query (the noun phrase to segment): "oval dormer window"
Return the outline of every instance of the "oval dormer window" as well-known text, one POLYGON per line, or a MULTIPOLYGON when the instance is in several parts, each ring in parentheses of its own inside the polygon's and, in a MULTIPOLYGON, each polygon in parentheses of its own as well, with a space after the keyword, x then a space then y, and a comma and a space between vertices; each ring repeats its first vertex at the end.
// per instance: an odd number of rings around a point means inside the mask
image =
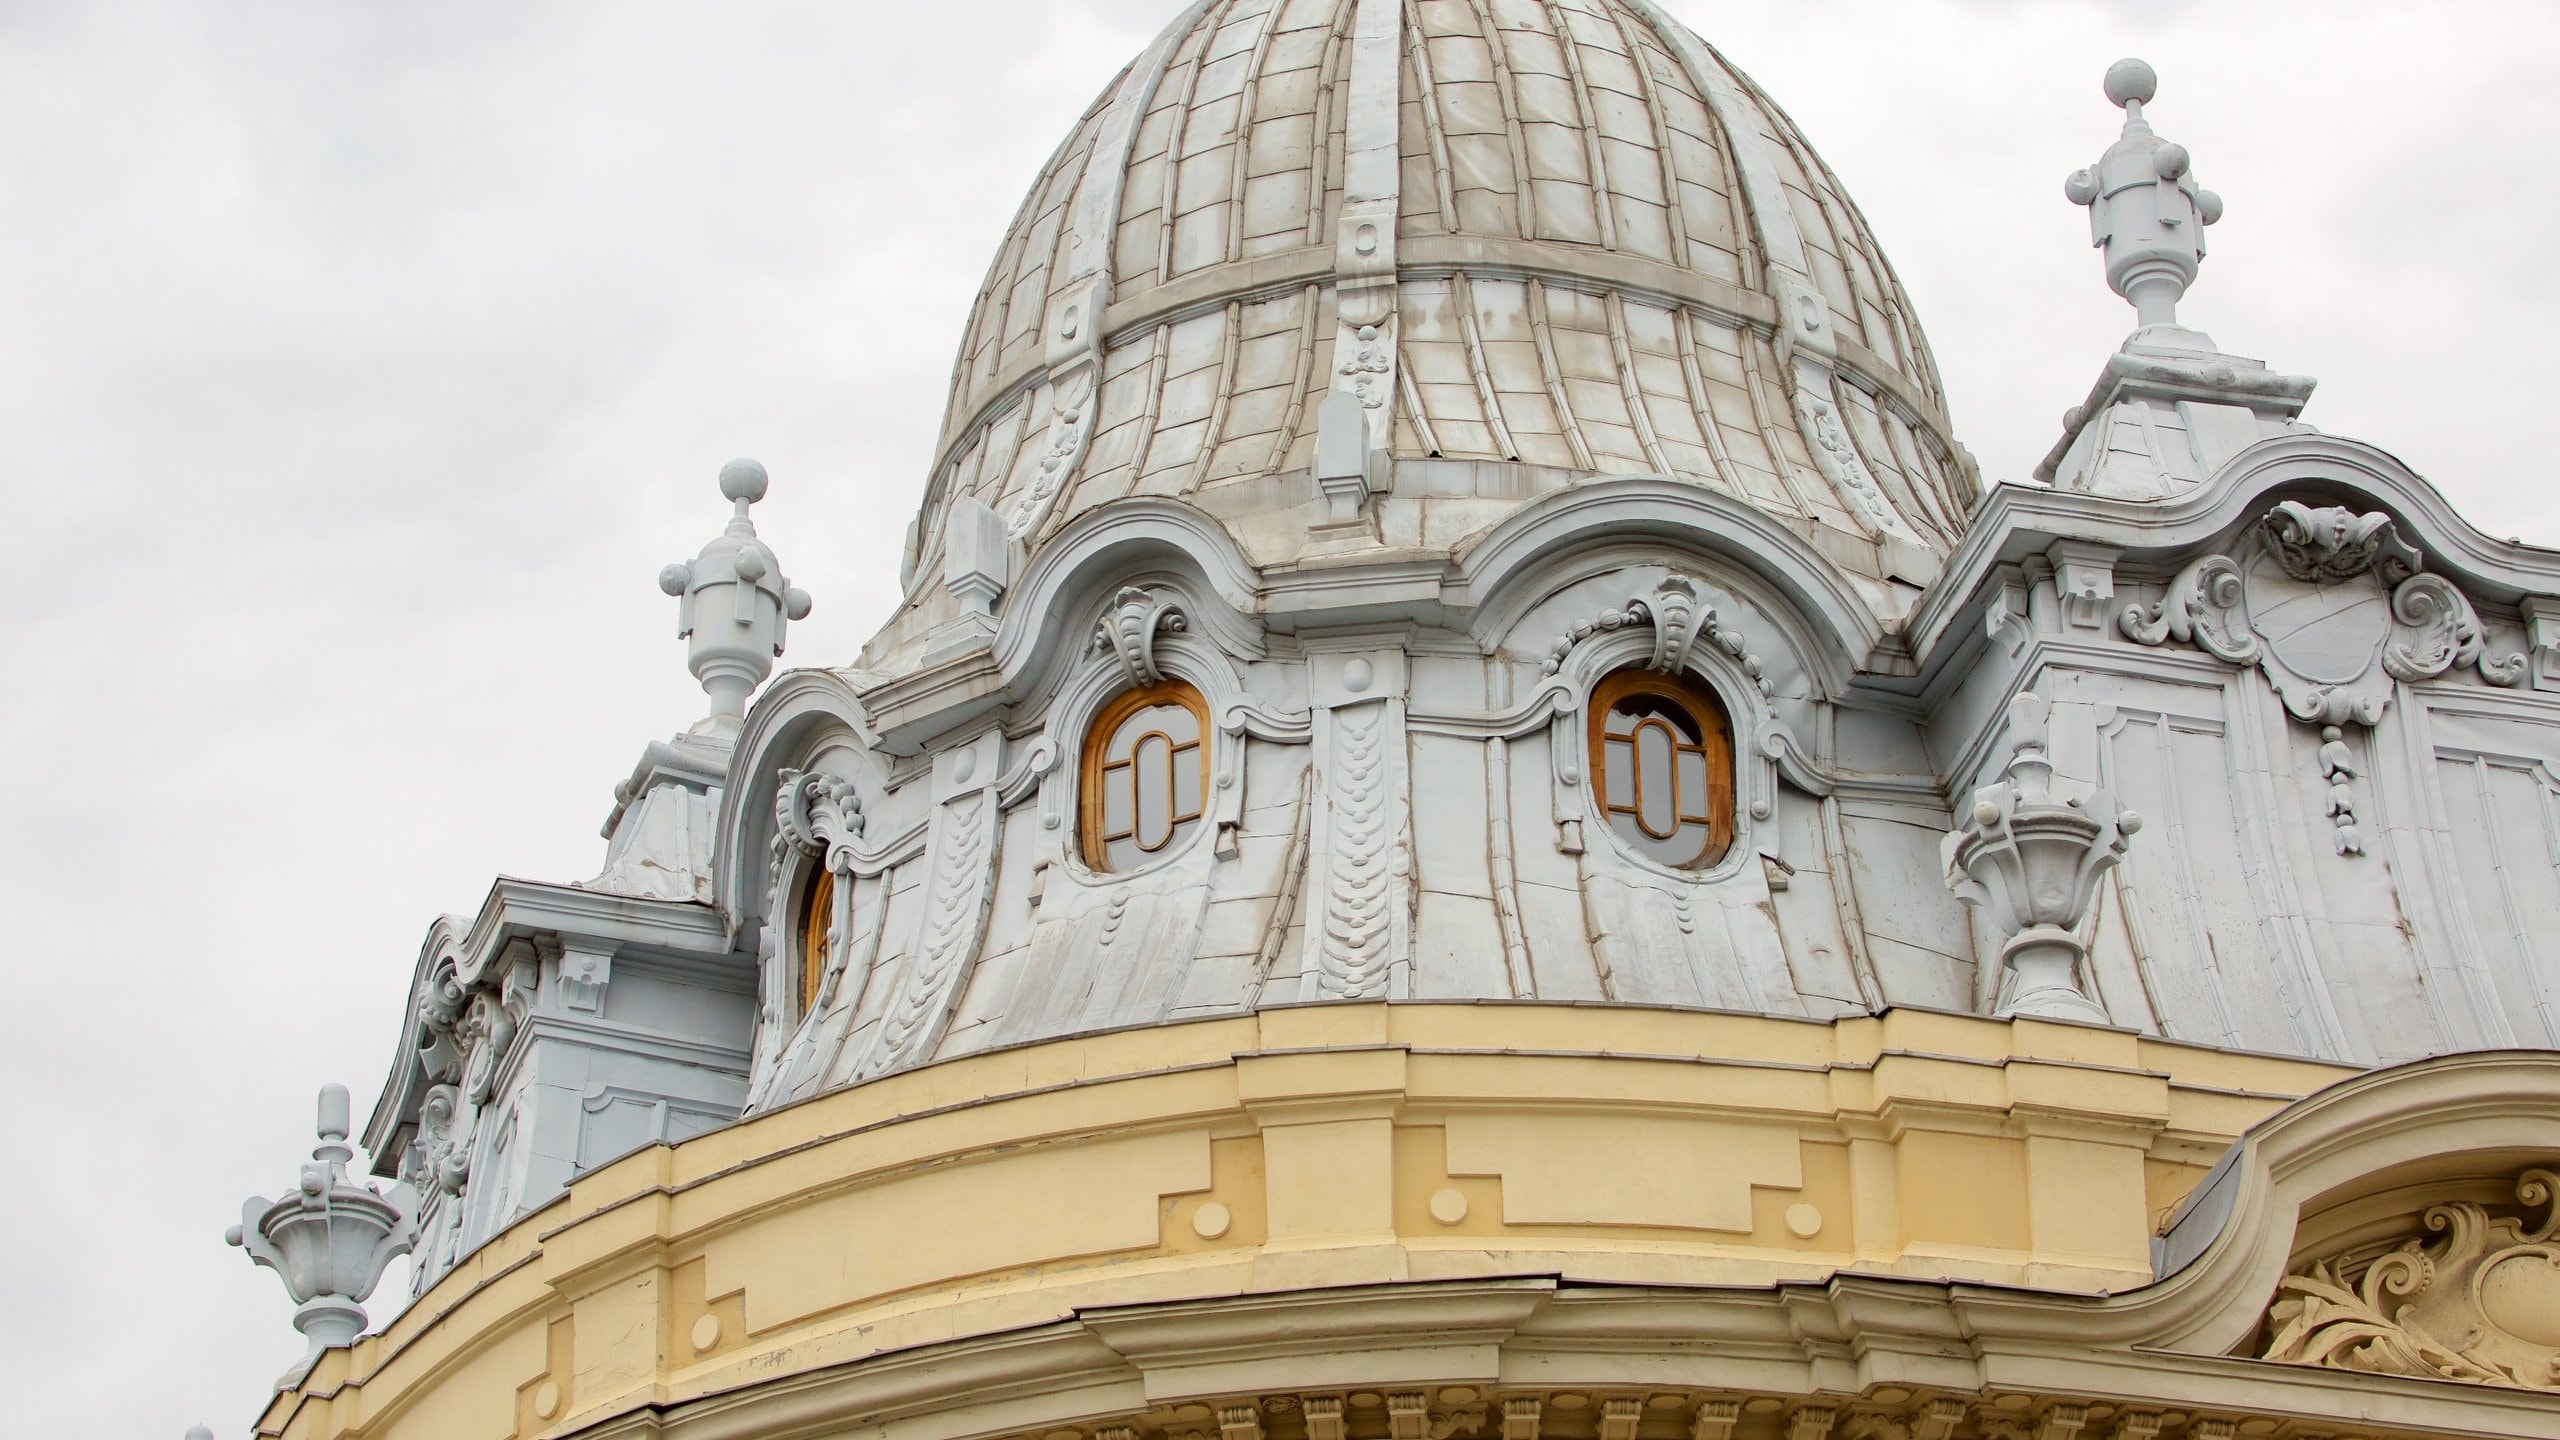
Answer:
POLYGON ((1205 700, 1195 688, 1176 680, 1121 694, 1098 714, 1085 746, 1080 785, 1082 848, 1086 862, 1096 870, 1121 873, 1141 867, 1188 840, 1202 825, 1208 788, 1208 718, 1205 700))
POLYGON ((1734 775, 1729 723, 1723 708, 1712 696, 1682 680, 1641 671, 1621 671, 1605 677, 1593 691, 1590 707, 1589 766, 1600 815, 1619 840, 1647 859, 1678 869, 1704 869, 1721 860, 1732 844, 1734 829, 1734 775))
POLYGON ((829 932, 833 921, 835 878, 831 871, 820 868, 806 887, 802 903, 799 954, 799 976, 802 1013, 807 1014, 815 1007, 827 964, 829 932))

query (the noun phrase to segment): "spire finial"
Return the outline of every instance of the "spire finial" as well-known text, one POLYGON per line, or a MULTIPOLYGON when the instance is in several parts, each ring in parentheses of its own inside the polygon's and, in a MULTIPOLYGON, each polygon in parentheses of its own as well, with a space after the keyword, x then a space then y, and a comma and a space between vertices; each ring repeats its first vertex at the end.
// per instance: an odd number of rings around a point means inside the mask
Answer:
POLYGON ((2141 328, 2176 327, 2176 305, 2193 282, 2206 251, 2202 228, 2218 222, 2224 209, 2220 197, 2196 184, 2186 148, 2158 139, 2143 112, 2157 91, 2157 74, 2145 61, 2127 57, 2108 68, 2102 85, 2107 98, 2126 112, 2121 135, 2095 165, 2076 172, 2066 181, 2065 193, 2072 202, 2090 209, 2093 245, 2104 250, 2109 286, 2135 306, 2141 328))
POLYGON ((2127 57, 2110 66, 2103 80, 2103 88, 2109 102, 2127 111, 2127 127, 2144 123, 2140 107, 2153 99, 2157 90, 2157 72, 2146 62, 2138 58, 2127 57))
POLYGON ((749 508, 767 494, 770 479, 761 463, 740 457, 721 468, 719 490, 733 505, 733 514, 722 534, 709 542, 695 559, 667 565, 658 576, 661 590, 680 601, 679 637, 690 639, 689 668, 711 699, 711 715, 701 728, 732 728, 743 718, 747 696, 770 674, 785 645, 787 621, 804 619, 813 608, 810 596, 784 579, 774 552, 757 537, 749 508))

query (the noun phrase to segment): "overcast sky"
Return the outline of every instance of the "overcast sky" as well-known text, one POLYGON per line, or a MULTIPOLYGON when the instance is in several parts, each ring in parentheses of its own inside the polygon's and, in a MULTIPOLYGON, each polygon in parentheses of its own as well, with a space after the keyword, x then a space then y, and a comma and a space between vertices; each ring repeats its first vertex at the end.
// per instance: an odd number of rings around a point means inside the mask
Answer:
MULTIPOLYGON (((0 1429, 14 1435, 245 1436, 270 1378, 299 1352, 281 1286, 218 1241, 244 1194, 283 1187, 308 1148, 312 1090, 340 1078, 365 1112, 386 1073, 417 944, 436 913, 475 909, 495 873, 565 880, 594 873, 611 789, 642 749, 701 711, 654 574, 717 530, 719 464, 753 453, 774 476, 762 530, 818 604, 785 663, 842 663, 885 615, 964 312, 1023 190, 1073 118, 1176 7, 1175 0, 397 5, 0 1, 0 492, 13 675, 0 726, 15 761, 0 873, 8 917, 0 1104, 0 1429)), ((2023 479, 2129 325, 2060 186, 2116 133, 2097 81, 2120 54, 2143 54, 2163 75, 2153 121, 2229 204, 2184 317, 2234 350, 2322 380, 2307 419, 2400 453, 2488 532, 2560 542, 2560 495, 2538 426, 2555 394, 2559 5, 2516 4, 1669 2, 1791 111, 1859 201, 1913 296, 1986 479, 2023 479)))

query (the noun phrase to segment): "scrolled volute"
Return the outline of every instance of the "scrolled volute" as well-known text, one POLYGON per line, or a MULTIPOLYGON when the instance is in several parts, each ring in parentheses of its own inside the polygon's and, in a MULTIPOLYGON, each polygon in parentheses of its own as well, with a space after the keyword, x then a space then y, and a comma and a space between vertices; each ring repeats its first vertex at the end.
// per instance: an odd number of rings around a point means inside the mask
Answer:
POLYGON ((2283 1363, 2560 1393, 2560 1189, 2560 1169, 2540 1167, 2522 1171, 2514 1183, 2515 1205, 2494 1207, 2466 1200, 2431 1206, 2420 1219, 2427 1233, 2379 1256, 2333 1255, 2301 1267, 2282 1281, 2268 1313, 2262 1358, 2283 1363))
POLYGON ((1131 685, 1141 687, 1160 683, 1165 677, 1156 655, 1158 634, 1186 631, 1189 617, 1177 596, 1142 586, 1126 586, 1119 590, 1098 622, 1087 653, 1112 653, 1121 662, 1131 685))

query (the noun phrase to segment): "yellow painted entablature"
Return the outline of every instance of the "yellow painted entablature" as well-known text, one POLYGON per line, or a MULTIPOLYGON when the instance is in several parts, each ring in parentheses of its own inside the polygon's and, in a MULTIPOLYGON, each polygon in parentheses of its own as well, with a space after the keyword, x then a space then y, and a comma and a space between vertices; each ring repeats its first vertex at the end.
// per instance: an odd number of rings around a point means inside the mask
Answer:
POLYGON ((913 1347, 1040 1326, 1093 1310, 1344 1286, 1558 1277, 1568 1284, 1770 1287, 1850 1272, 2095 1294, 2148 1283, 2157 1225, 2249 1124, 2350 1072, 2314 1063, 2195 1049, 2110 1030, 1905 1011, 1829 1025, 1723 1014, 1565 1005, 1315 1005, 991 1052, 891 1076, 605 1166, 468 1258, 379 1335, 329 1356, 269 1412, 266 1434, 500 1437, 573 1432, 619 1415, 913 1347))

